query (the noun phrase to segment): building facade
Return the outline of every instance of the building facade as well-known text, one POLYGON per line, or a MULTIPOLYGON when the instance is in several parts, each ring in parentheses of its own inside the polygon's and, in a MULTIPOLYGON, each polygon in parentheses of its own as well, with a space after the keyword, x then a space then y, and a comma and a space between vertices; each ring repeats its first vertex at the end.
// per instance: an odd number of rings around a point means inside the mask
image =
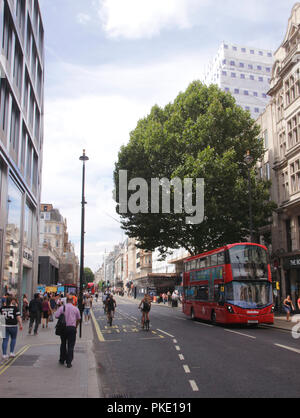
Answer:
POLYGON ((230 92, 235 99, 237 104, 245 110, 249 110, 252 117, 256 119, 265 108, 269 101, 267 94, 268 93, 272 67, 274 61, 272 51, 227 43, 223 42, 220 47, 218 53, 208 67, 204 80, 205 85, 216 84, 224 91, 230 92))
POLYGON ((54 208, 52 204, 41 204, 40 211, 40 228, 39 251, 39 267, 38 284, 46 285, 50 286, 59 284, 72 284, 77 285, 79 278, 79 262, 75 252, 73 244, 68 240, 67 223, 66 219, 60 214, 59 210, 54 208))
POLYGON ((44 29, 38 0, 1 0, 0 5, 0 43, 1 47, 0 62, 0 293, 10 292, 19 296, 23 293, 32 294, 37 284, 38 273, 39 211, 40 200, 43 141, 44 85, 44 29))
POLYGON ((274 55, 275 60, 272 71, 270 88, 268 94, 271 100, 266 110, 257 121, 261 128, 262 135, 266 138, 265 145, 267 151, 263 164, 269 163, 269 167, 266 171, 261 167, 261 173, 269 171, 273 185, 271 191, 272 199, 279 205, 273 217, 272 240, 273 275, 278 283, 278 300, 280 301, 289 293, 295 302, 296 298, 300 293, 300 2, 294 6, 288 22, 288 27, 284 40, 274 55))

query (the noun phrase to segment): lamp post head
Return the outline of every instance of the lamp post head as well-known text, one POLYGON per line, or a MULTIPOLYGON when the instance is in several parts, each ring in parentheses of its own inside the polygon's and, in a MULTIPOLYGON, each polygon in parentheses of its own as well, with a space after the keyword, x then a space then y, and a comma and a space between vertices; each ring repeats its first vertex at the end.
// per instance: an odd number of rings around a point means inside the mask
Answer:
POLYGON ((87 161, 90 159, 86 156, 85 152, 85 148, 83 151, 83 155, 79 158, 81 161, 87 161))
POLYGON ((251 165, 254 159, 253 158, 250 154, 250 152, 248 149, 246 156, 245 154, 244 160, 247 165, 251 165))

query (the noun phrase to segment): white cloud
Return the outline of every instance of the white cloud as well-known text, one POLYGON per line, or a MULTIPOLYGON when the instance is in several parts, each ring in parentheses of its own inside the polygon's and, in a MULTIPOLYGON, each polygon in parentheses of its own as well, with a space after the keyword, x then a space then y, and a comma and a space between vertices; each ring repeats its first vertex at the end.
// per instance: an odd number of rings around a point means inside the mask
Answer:
POLYGON ((190 0, 102 0, 100 4, 100 9, 99 14, 104 26, 105 30, 109 36, 115 38, 122 37, 130 39, 145 38, 150 38, 159 34, 162 29, 175 27, 181 29, 189 28, 191 24, 189 17, 189 8, 190 0))
POLYGON ((84 25, 88 24, 91 20, 91 16, 85 13, 79 13, 77 16, 77 22, 82 25, 84 25))

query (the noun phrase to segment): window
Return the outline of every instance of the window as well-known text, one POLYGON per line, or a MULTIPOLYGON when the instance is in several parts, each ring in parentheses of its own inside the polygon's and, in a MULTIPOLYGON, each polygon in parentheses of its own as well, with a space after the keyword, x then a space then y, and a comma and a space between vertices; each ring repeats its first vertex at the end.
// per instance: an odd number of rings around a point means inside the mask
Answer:
POLYGON ((259 113, 259 108, 255 107, 254 110, 255 113, 259 113))
POLYGON ((246 48, 241 48, 241 51, 244 53, 246 53, 246 48))
POLYGON ((265 98, 267 98, 267 94, 263 93, 262 92, 262 97, 265 98))
POLYGON ((259 64, 257 67, 257 70, 262 70, 262 68, 259 64))
POLYGON ((253 65, 252 64, 248 64, 248 69, 253 69, 253 65))
POLYGON ((234 46, 231 48, 235 51, 237 51, 237 47, 235 46, 234 46))
POLYGON ((244 66, 244 63, 239 63, 239 67, 242 68, 244 68, 245 64, 244 66))
POLYGON ((269 180, 270 180, 271 176, 270 175, 270 165, 268 161, 265 165, 265 169, 266 179, 269 180))
POLYGON ((235 61, 230 61, 230 65, 233 66, 235 66, 235 61))
POLYGON ((261 82, 263 82, 263 77, 258 77, 258 80, 261 82))
POLYGON ((15 83, 20 92, 21 92, 22 82, 22 76, 23 58, 21 49, 19 46, 17 42, 15 42, 15 49, 14 64, 13 75, 15 83))
POLYGON ((249 93, 248 90, 244 90, 244 95, 247 95, 248 97, 249 93))
POLYGON ((268 142, 268 132, 266 129, 263 134, 264 141, 264 145, 265 149, 267 149, 269 145, 268 142))
POLYGON ((25 19, 25 0, 16 0, 16 14, 17 20, 20 30, 20 31, 24 37, 25 19))
POLYGON ((258 93, 257 92, 253 92, 253 96, 256 97, 258 97, 258 93))
POLYGON ((9 12, 6 5, 5 4, 4 17, 3 36, 2 43, 2 47, 6 60, 10 63, 11 56, 12 52, 12 42, 13 30, 13 26, 9 12))
POLYGON ((236 78, 236 73, 231 73, 231 77, 234 78, 236 78))
POLYGON ((20 117, 20 113, 18 108, 15 102, 13 101, 12 105, 11 120, 10 141, 10 153, 14 160, 17 165, 18 163, 18 159, 19 141, 19 137, 20 117))
POLYGON ((241 74, 240 77, 241 79, 245 79, 245 74, 241 74))
POLYGON ((237 94, 239 94, 239 89, 235 88, 237 89, 234 89, 234 93, 237 94))
POLYGON ((266 72, 270 72, 271 71, 270 67, 266 67, 266 72))
POLYGON ((4 132, 6 131, 7 125, 7 118, 9 102, 9 93, 6 79, 2 78, 2 80, 0 77, 0 129, 4 132))
POLYGON ((291 224, 291 220, 286 220, 286 233, 287 247, 287 251, 290 252, 292 251, 292 235, 291 224))
POLYGON ((259 51, 259 55, 262 56, 263 56, 263 52, 261 51, 259 51))
POLYGON ((222 71, 222 75, 225 76, 227 75, 227 72, 226 71, 222 71))
POLYGON ((300 112, 295 116, 289 120, 287 124, 288 136, 288 142, 289 148, 293 147, 294 146, 298 143, 299 139, 300 121, 300 112))
POLYGON ((228 49, 228 45, 226 44, 224 44, 224 48, 227 49, 228 49))
POLYGON ((254 50, 250 50, 250 54, 254 54, 254 50))

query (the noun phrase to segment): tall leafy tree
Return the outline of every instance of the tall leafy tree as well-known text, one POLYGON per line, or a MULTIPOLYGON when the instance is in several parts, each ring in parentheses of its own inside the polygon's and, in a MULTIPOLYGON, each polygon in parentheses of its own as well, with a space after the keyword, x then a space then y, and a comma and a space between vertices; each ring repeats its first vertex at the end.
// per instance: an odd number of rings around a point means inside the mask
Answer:
MULTIPOLYGON (((140 248, 151 250, 158 248, 163 255, 170 248, 186 248, 192 255, 229 243, 244 241, 249 235, 249 206, 248 167, 243 159, 248 151, 254 159, 250 166, 253 209, 253 225, 255 231, 269 223, 272 211, 275 207, 269 196, 270 182, 258 178, 255 167, 257 163, 264 155, 263 141, 259 138, 260 130, 248 112, 237 106, 233 97, 228 93, 223 92, 215 85, 205 86, 196 80, 171 103, 164 107, 154 106, 148 116, 139 121, 135 130, 131 132, 129 143, 121 148, 115 167, 114 176, 116 192, 116 201, 119 202, 119 180, 120 170, 128 170, 128 180, 135 178, 144 178, 150 187, 152 178, 180 178, 182 182, 186 178, 203 178, 205 182, 205 214, 203 222, 196 225, 186 223, 187 212, 163 214, 160 201, 160 213, 151 213, 151 199, 149 187, 148 206, 148 213, 121 213, 121 223, 128 236, 138 238, 140 248)), ((171 188, 171 202, 174 203, 174 190, 171 188)), ((136 192, 128 191, 128 197, 132 196, 136 192)))

